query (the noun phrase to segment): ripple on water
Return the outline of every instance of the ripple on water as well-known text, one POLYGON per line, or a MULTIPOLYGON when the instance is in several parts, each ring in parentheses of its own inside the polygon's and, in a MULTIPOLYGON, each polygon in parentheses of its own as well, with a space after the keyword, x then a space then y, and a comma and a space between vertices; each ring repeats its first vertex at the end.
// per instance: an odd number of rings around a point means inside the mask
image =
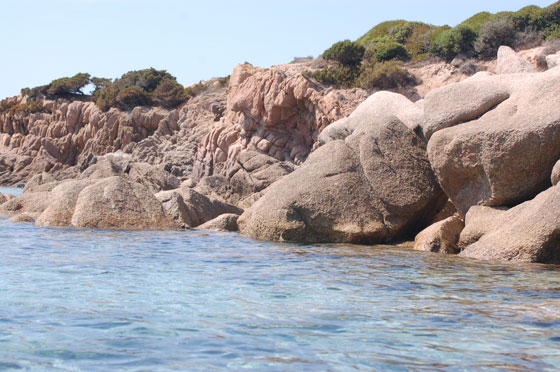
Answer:
POLYGON ((138 232, 35 228, 30 224, 16 224, 0 219, 3 246, 0 278, 0 370, 90 371, 187 370, 323 371, 390 370, 552 370, 560 368, 560 279, 558 267, 538 265, 499 265, 411 251, 408 247, 387 246, 363 247, 348 245, 309 246, 256 242, 230 234, 210 234, 202 236, 197 232, 138 232))

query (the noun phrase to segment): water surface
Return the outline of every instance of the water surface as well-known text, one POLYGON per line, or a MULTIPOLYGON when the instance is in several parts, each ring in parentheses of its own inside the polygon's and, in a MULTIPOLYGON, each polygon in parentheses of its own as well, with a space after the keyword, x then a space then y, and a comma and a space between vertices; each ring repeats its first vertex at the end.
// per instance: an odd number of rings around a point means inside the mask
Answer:
POLYGON ((306 371, 439 370, 443 371, 496 370, 557 370, 560 366, 560 272, 556 266, 529 265, 525 266, 488 264, 452 257, 414 252, 405 247, 386 246, 364 247, 347 245, 315 246, 260 243, 231 234, 188 232, 140 232, 34 228, 32 224, 16 224, 0 218, 1 253, 0 276, 0 370, 32 371, 306 371))

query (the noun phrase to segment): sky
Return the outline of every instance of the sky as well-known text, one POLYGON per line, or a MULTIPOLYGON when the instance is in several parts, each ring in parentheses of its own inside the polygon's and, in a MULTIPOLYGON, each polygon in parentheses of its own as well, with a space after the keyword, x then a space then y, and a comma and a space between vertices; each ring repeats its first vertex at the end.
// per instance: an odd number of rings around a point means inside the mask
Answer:
POLYGON ((86 72, 98 77, 117 78, 129 71, 151 67, 168 70, 183 86, 218 76, 228 76, 237 64, 247 62, 263 67, 290 62, 294 57, 317 56, 337 41, 348 39, 355 40, 381 21, 400 19, 453 26, 481 11, 517 10, 527 5, 549 6, 555 0, 480 0, 458 1, 425 0, 419 1, 391 0, 287 0, 277 1, 255 0, 198 0, 0 0, 0 34, 2 38, 0 49, 0 99, 19 94, 21 88, 47 84, 54 79, 86 72))

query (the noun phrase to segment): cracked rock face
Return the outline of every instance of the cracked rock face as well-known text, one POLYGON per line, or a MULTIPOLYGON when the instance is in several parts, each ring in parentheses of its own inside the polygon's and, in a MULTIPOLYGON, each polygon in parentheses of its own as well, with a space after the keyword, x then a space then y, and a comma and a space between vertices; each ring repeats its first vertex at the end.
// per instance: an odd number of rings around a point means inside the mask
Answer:
POLYGON ((242 234, 258 239, 286 241, 372 243, 389 241, 409 230, 416 230, 433 210, 437 209, 442 200, 442 193, 429 165, 422 140, 404 124, 395 117, 387 118, 376 118, 366 126, 361 127, 345 140, 335 140, 329 142, 312 153, 307 161, 294 172, 271 185, 263 196, 239 218, 238 223, 242 234))
POLYGON ((329 124, 349 114, 361 102, 367 98, 367 93, 360 89, 344 90, 322 89, 318 88, 301 74, 306 67, 299 65, 288 65, 276 66, 269 69, 255 68, 248 64, 236 66, 231 77, 228 92, 226 115, 211 131, 205 139, 198 155, 193 177, 198 178, 211 175, 227 175, 236 164, 239 154, 245 151, 256 151, 281 161, 300 164, 306 159, 318 137, 318 133, 329 124))

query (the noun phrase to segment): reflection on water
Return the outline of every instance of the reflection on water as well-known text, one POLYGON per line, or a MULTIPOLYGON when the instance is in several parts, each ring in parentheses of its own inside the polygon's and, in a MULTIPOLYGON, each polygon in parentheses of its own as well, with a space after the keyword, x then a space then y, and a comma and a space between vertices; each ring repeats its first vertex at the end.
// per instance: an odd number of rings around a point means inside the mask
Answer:
POLYGON ((1 218, 2 256, 0 271, 0 370, 82 371, 235 370, 274 371, 467 370, 554 370, 560 368, 560 272, 556 266, 532 265, 496 265, 452 257, 411 251, 409 246, 382 246, 370 247, 346 245, 310 246, 256 242, 231 234, 202 234, 198 232, 141 232, 38 229, 29 224, 13 224, 1 218))

